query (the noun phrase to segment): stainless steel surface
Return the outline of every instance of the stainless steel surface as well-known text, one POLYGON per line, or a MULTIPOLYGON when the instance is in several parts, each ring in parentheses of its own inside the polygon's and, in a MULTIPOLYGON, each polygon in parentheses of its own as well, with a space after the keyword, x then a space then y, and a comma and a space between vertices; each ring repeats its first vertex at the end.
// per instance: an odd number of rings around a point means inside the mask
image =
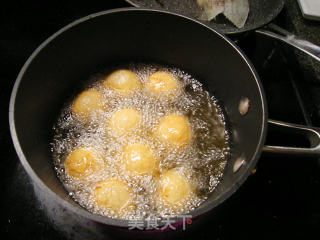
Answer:
POLYGON ((260 29, 256 30, 257 33, 276 39, 286 43, 302 51, 312 57, 318 61, 320 61, 320 47, 306 40, 302 39, 287 31, 274 24, 269 24, 267 29, 260 29))
POLYGON ((273 146, 267 145, 263 147, 263 151, 266 152, 280 154, 290 154, 300 156, 315 156, 319 157, 320 155, 320 129, 318 128, 311 127, 295 124, 288 123, 274 120, 268 120, 269 125, 274 125, 274 126, 279 128, 284 131, 306 136, 310 142, 310 148, 296 147, 277 146, 273 146))

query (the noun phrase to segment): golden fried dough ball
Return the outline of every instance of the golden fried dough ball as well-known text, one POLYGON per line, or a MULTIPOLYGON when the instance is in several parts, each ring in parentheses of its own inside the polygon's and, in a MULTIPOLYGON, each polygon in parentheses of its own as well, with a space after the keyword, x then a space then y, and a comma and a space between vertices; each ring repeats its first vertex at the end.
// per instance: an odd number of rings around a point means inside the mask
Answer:
POLYGON ((71 177, 78 178, 86 177, 91 174, 98 170, 101 167, 99 162, 97 161, 100 157, 93 149, 85 148, 78 148, 70 153, 65 162, 65 167, 67 172, 71 177))
POLYGON ((124 108, 126 109, 121 109, 115 112, 111 117, 109 124, 112 130, 118 134, 123 134, 136 128, 140 121, 141 117, 141 115, 139 111, 134 109, 128 108, 124 108))
POLYGON ((191 138, 191 130, 190 125, 186 117, 176 114, 173 114, 166 116, 161 120, 159 125, 155 133, 161 140, 170 144, 177 146, 181 146, 185 145, 190 142, 191 138))
POLYGON ((103 110, 103 97, 101 93, 96 90, 92 89, 88 90, 86 90, 79 94, 75 100, 72 107, 72 111, 76 114, 77 114, 83 117, 89 117, 92 112, 99 110, 103 110))
POLYGON ((172 169, 170 170, 165 172, 161 175, 160 180, 160 197, 168 203, 172 205, 174 205, 184 200, 189 196, 191 192, 191 188, 185 176, 177 170, 172 169))
POLYGON ((112 89, 115 90, 124 95, 126 95, 130 92, 141 88, 141 83, 137 75, 133 72, 129 70, 120 69, 122 70, 117 70, 113 72, 107 76, 104 82, 104 86, 112 89))
POLYGON ((130 145, 129 145, 124 148, 123 153, 123 158, 126 169, 131 172, 142 175, 143 174, 154 174, 158 167, 158 163, 156 158, 151 148, 143 144, 139 143, 136 144, 130 145))
POLYGON ((98 184, 94 191, 94 198, 98 206, 104 208, 110 208, 115 211, 119 211, 127 206, 130 200, 130 189, 128 185, 121 181, 117 180, 111 180, 107 181, 103 181, 98 184))
POLYGON ((178 87, 178 83, 176 79, 170 74, 171 73, 158 71, 149 76, 148 80, 146 84, 146 88, 150 93, 158 95, 167 94, 174 94, 178 87))

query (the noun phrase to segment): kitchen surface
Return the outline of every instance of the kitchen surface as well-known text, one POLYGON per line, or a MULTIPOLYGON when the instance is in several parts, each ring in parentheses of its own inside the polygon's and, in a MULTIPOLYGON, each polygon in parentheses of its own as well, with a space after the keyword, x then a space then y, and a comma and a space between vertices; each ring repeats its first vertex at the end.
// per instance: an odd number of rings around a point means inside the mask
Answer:
MULTIPOLYGON (((73 232, 66 234, 61 226, 52 219, 34 194, 34 188, 20 162, 13 147, 9 127, 8 112, 10 95, 16 78, 25 61, 40 44, 59 29, 76 20, 89 14, 113 8, 131 7, 126 1, 118 0, 81 2, 72 0, 68 1, 60 1, 54 0, 49 2, 37 1, 12 1, 2 4, 0 18, 0 57, 1 65, 0 70, 1 108, 0 147, 2 155, 1 160, 1 235, 6 239, 81 239, 76 226, 73 232)), ((263 153, 255 169, 239 190, 223 203, 203 223, 187 226, 186 230, 174 235, 174 239, 246 239, 250 238, 261 239, 320 239, 320 159, 300 156, 280 156, 263 153)), ((269 118, 309 126, 320 127, 320 63, 293 48, 282 43, 253 32, 230 36, 250 59, 259 74, 265 90, 268 104, 269 118)), ((286 0, 284 9, 274 21, 279 26, 299 36, 320 46, 320 22, 303 18, 297 0, 286 0)), ((270 128, 267 138, 268 145, 308 146, 307 139, 277 132, 270 128)), ((105 239, 114 239, 116 235, 106 233, 105 239)), ((167 238, 170 236, 158 234, 155 238, 167 238)))

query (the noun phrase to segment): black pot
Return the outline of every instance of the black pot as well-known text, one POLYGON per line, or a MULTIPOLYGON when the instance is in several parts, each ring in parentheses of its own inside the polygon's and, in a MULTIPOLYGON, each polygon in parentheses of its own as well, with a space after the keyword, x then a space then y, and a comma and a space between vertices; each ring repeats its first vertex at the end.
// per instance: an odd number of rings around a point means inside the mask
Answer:
MULTIPOLYGON (((137 9, 130 8, 102 12, 85 17, 67 26, 56 33, 39 46, 25 64, 18 77, 13 90, 10 103, 10 128, 14 144, 22 164, 34 183, 41 201, 55 218, 62 217, 69 225, 75 223, 83 229, 93 229, 100 232, 104 227, 111 226, 128 229, 129 224, 127 220, 113 219, 92 214, 81 207, 70 198, 57 177, 53 167, 50 146, 52 127, 64 103, 78 83, 111 64, 122 62, 148 62, 165 64, 183 69, 201 81, 207 90, 219 100, 226 113, 232 141, 231 156, 228 162, 221 182, 207 200, 199 207, 189 214, 195 219, 212 210, 237 190, 246 179, 255 166, 264 145, 267 122, 266 102, 259 78, 252 65, 235 44, 221 34, 194 20, 175 14, 155 10, 137 9), (251 104, 247 112, 239 112, 239 105, 247 101, 251 104)), ((270 147, 265 150, 279 152, 292 152, 306 154, 319 155, 319 146, 309 149, 270 147)), ((308 129, 298 126, 292 126, 301 131, 306 131, 313 134, 312 145, 319 144, 319 133, 312 129, 308 129)), ((181 218, 174 218, 175 223, 181 222, 181 218)), ((274 124, 289 126, 285 124, 273 121, 274 124)))

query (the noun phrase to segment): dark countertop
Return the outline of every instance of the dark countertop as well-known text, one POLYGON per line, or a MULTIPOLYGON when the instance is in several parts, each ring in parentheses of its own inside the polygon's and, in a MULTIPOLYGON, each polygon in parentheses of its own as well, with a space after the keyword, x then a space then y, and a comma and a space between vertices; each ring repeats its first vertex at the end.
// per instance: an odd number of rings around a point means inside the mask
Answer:
MULTIPOLYGON (((0 150, 2 154, 1 161, 1 218, 0 232, 4 239, 65 239, 67 238, 55 229, 40 208, 33 194, 33 188, 26 174, 17 157, 11 140, 8 121, 8 109, 10 95, 15 80, 24 63, 38 45, 55 32, 67 24, 86 15, 113 7, 124 7, 129 5, 121 0, 94 1, 84 2, 71 0, 67 1, 26 1, 20 0, 3 3, 0 9, 0 27, 1 31, 0 42, 0 107, 1 111, 0 120, 0 150)), ((271 158, 263 155, 257 167, 256 174, 248 178, 245 184, 229 199, 224 203, 219 213, 200 228, 195 231, 184 234, 181 239, 285 239, 320 239, 320 166, 319 161, 300 158, 271 158)), ((315 22, 303 19, 296 0, 286 0, 286 7, 277 20, 280 26, 319 45, 320 45, 320 22, 315 22)), ((319 64, 296 52, 304 75, 299 83, 307 89, 303 93, 319 112, 314 114, 320 115, 320 88, 318 70, 319 64)), ((287 90, 287 86, 283 84, 283 91, 287 90)), ((272 89, 274 85, 270 85, 266 90, 272 89)), ((285 107, 286 103, 282 103, 281 108, 285 107)), ((293 50, 288 48, 289 54, 293 50)))

